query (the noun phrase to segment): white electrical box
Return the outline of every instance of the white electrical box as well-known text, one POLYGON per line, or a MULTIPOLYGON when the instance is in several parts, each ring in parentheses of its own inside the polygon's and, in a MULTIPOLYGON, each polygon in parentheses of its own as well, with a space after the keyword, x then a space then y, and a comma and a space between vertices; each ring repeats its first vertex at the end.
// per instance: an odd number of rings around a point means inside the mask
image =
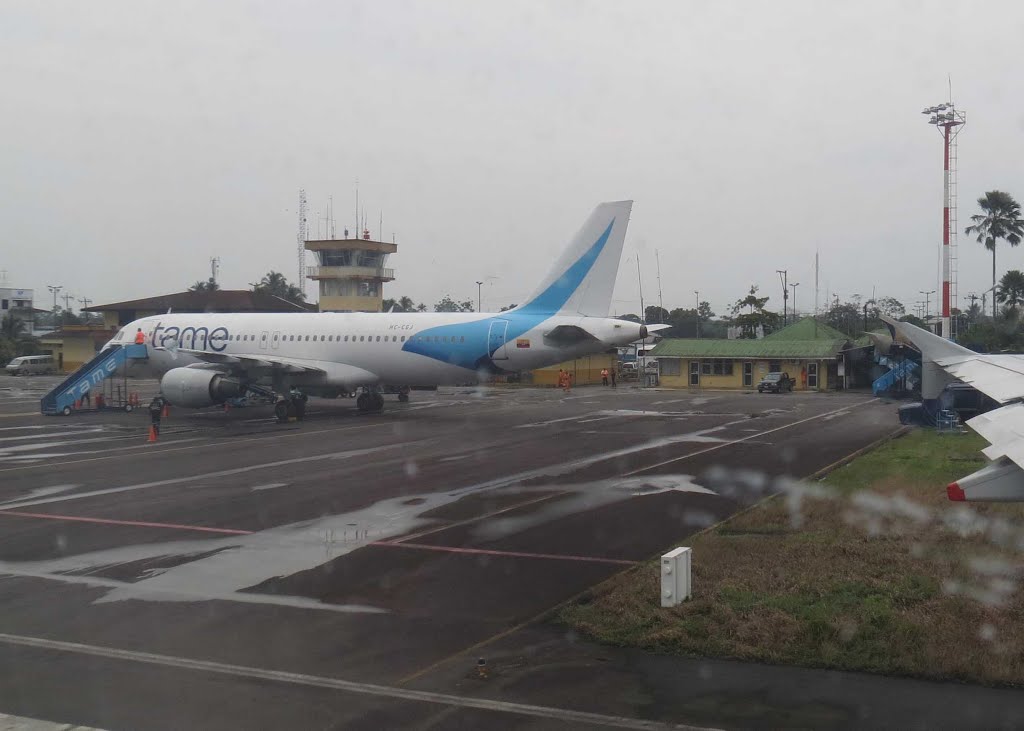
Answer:
POLYGON ((676 606, 691 598, 692 594, 691 575, 691 547, 679 547, 663 555, 661 559, 661 607, 668 607, 676 606))

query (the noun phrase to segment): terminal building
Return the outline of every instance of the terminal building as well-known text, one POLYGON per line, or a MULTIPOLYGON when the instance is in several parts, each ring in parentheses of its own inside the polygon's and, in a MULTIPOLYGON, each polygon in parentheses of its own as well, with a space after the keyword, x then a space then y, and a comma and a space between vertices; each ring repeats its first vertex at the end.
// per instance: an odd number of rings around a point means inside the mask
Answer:
POLYGON ((388 255, 397 252, 397 244, 371 240, 369 230, 364 228, 362 238, 311 240, 305 241, 305 249, 314 253, 318 263, 306 269, 306 277, 319 283, 319 311, 342 312, 382 312, 383 294, 383 284, 394 280, 394 270, 386 266, 388 255))
POLYGON ((664 339, 648 354, 657 359, 660 385, 665 387, 751 390, 769 372, 786 371, 795 381, 794 390, 823 391, 870 385, 873 346, 867 338, 856 340, 833 328, 812 318, 806 318, 760 339, 664 339))

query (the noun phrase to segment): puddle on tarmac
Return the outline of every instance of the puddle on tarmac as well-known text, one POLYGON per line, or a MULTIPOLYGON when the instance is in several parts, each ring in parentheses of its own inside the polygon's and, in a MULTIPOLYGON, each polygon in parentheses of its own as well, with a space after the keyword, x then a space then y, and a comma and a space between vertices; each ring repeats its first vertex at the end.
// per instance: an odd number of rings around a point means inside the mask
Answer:
MULTIPOLYGON (((500 487, 520 493, 550 493, 551 486, 513 487, 519 476, 504 481, 475 485, 452 491, 394 497, 351 512, 275 527, 248 535, 125 546, 37 562, 0 562, 0 574, 37 577, 108 589, 96 603, 130 600, 184 602, 219 600, 300 607, 339 612, 385 612, 370 606, 328 604, 301 597, 263 594, 243 591, 271 580, 310 570, 358 549, 442 523, 421 516, 483 491, 500 487), (104 570, 133 563, 150 566, 124 582, 95 575, 104 570)), ((650 477, 619 478, 572 485, 558 485, 557 490, 571 492, 568 498, 538 505, 531 514, 488 522, 477 529, 478 537, 491 540, 569 515, 638 496, 670 491, 715 494, 696 484, 690 475, 661 475, 650 477)), ((53 491, 71 486, 40 488, 53 491)))

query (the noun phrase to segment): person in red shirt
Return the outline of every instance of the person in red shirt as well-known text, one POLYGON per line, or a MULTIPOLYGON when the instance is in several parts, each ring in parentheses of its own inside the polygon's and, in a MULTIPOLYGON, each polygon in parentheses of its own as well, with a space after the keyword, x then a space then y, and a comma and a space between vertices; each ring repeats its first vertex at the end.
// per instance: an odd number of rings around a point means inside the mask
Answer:
POLYGON ((142 328, 138 328, 135 337, 135 341, 134 339, 135 344, 145 344, 145 335, 141 329, 142 328))

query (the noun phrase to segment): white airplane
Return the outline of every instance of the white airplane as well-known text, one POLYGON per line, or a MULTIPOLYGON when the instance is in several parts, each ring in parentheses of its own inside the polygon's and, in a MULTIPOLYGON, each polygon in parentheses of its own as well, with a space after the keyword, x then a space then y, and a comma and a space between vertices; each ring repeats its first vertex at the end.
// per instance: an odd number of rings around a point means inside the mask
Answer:
MULTIPOLYGON (((883 317, 890 327, 922 352, 922 377, 926 387, 929 381, 940 387, 955 380, 966 382, 1004 406, 970 419, 965 423, 991 443, 983 452, 992 462, 981 469, 947 486, 947 497, 953 501, 992 501, 1005 502, 1024 501, 1024 368, 1024 355, 1001 354, 995 355, 979 354, 911 324, 883 317)), ((940 388, 929 388, 936 393, 940 388)))
POLYGON ((363 389, 356 402, 360 412, 383 409, 382 386, 400 386, 400 400, 407 400, 409 386, 453 385, 475 380, 480 375, 534 369, 635 342, 660 327, 607 318, 621 256, 632 201, 601 203, 591 214, 535 293, 522 305, 501 313, 322 313, 166 314, 139 319, 122 328, 109 345, 133 345, 140 330, 144 336, 149 361, 137 361, 130 370, 131 375, 160 375, 162 395, 173 405, 200 409, 251 393, 274 397, 276 417, 282 422, 301 410, 304 398, 292 398, 293 388, 306 395, 334 396, 363 389))

